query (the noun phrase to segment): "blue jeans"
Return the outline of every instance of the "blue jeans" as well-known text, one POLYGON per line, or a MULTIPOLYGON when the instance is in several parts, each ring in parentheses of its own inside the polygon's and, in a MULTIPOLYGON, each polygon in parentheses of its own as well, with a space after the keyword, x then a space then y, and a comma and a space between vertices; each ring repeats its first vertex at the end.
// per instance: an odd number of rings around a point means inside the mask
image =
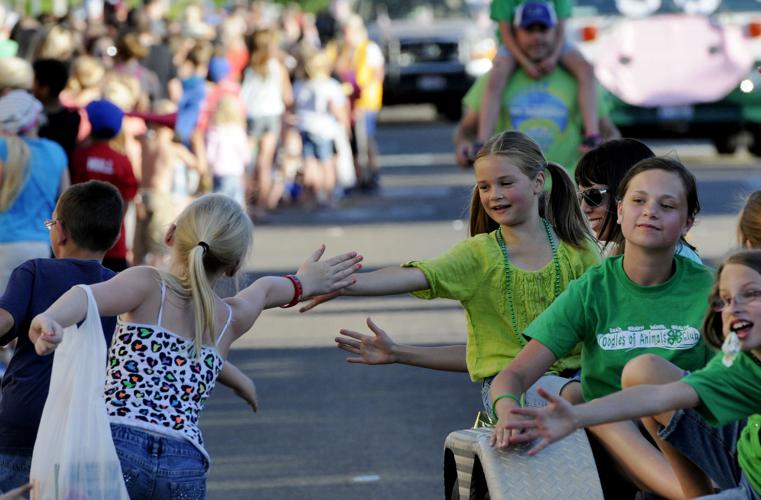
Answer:
POLYGON ((208 468, 208 462, 204 455, 188 441, 159 434, 126 425, 111 424, 112 436, 122 468, 122 472, 129 496, 134 499, 177 499, 204 499, 206 495, 206 472, 208 468))
POLYGON ((753 490, 738 465, 736 443, 745 424, 745 420, 734 422, 718 428, 712 426, 696 411, 690 409, 676 411, 667 426, 659 431, 658 435, 704 471, 706 475, 716 483, 722 491, 718 494, 701 497, 706 498, 729 500, 742 499, 761 500, 761 496, 753 490))
POLYGON ((6 492, 10 490, 23 485, 29 482, 30 471, 32 458, 31 451, 29 455, 19 454, 0 454, 0 493, 6 492))

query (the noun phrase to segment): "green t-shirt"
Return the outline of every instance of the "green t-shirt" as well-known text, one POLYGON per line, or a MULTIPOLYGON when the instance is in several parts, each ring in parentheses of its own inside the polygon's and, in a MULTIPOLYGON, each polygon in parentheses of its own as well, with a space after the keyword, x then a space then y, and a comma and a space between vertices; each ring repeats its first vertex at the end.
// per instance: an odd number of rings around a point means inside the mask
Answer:
POLYGON ((620 380, 624 365, 636 356, 649 353, 659 355, 683 369, 692 371, 705 367, 709 354, 699 330, 708 305, 707 298, 713 282, 712 272, 706 267, 679 256, 675 256, 675 273, 664 283, 653 286, 640 286, 631 281, 622 269, 623 256, 609 258, 569 285, 568 289, 526 329, 525 335, 541 342, 559 358, 572 350, 577 343, 582 342, 581 375, 583 396, 586 401, 605 396, 621 389, 620 380))
POLYGON ((729 368, 722 363, 722 353, 717 354, 704 369, 695 372, 685 377, 682 381, 691 386, 697 392, 702 404, 697 409, 711 425, 719 426, 748 417, 747 423, 741 434, 737 444, 738 462, 754 491, 761 494, 761 364, 752 354, 743 352, 736 358, 729 368))
MULTIPOLYGON (((538 80, 533 80, 522 70, 516 70, 503 91, 496 131, 517 130, 529 136, 539 144, 547 159, 560 164, 572 175, 580 155, 579 148, 583 135, 583 125, 581 113, 578 104, 578 82, 571 74, 560 66, 556 70, 538 80)), ((463 106, 479 113, 489 74, 487 73, 476 80, 463 99, 463 106)), ((598 92, 598 112, 600 117, 608 116, 608 111, 603 92, 598 92)))
MULTIPOLYGON (((467 325, 467 366, 472 381, 481 380, 495 375, 511 362, 527 342, 519 333, 549 305, 554 296, 555 267, 551 261, 543 269, 533 272, 525 271, 511 265, 512 293, 518 328, 517 332, 513 329, 509 304, 507 299, 505 264, 495 231, 463 240, 438 258, 407 263, 405 267, 417 267, 424 273, 430 286, 428 290, 413 292, 415 296, 426 299, 447 298, 459 301, 465 309, 467 325)), ((558 257, 561 271, 561 290, 600 260, 597 246, 590 241, 586 249, 580 250, 561 241, 558 250, 558 257)), ((580 360, 576 353, 558 361, 551 369, 555 372, 578 368, 580 360)))
MULTIPOLYGON (((491 19, 498 23, 505 22, 512 25, 516 10, 518 6, 527 0, 492 0, 490 7, 490 15, 491 19)), ((573 6, 571 0, 552 0, 547 3, 552 3, 558 20, 562 20, 571 17, 573 6)), ((501 31, 497 25, 496 34, 497 42, 501 45, 503 42, 501 31)))
MULTIPOLYGON (((518 6, 527 0, 492 0, 490 7, 490 15, 491 19, 497 22, 504 21, 512 24, 515 12, 518 6)), ((573 5, 572 0, 552 0, 546 3, 553 4, 556 15, 558 19, 566 19, 571 17, 573 5)))

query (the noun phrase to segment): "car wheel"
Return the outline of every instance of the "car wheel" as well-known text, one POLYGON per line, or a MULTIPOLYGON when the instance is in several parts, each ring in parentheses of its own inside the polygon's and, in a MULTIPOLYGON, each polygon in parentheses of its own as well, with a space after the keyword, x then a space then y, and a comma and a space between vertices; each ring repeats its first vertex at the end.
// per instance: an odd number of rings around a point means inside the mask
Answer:
POLYGON ((456 478, 450 489, 446 492, 446 499, 449 500, 460 500, 459 489, 459 480, 460 479, 456 478))
POLYGON ((747 128, 751 135, 751 141, 748 146, 748 150, 753 156, 761 157, 761 123, 750 123, 747 128))
POLYGON ((710 138, 717 152, 718 153, 724 155, 730 155, 735 153, 737 149, 737 135, 717 132, 710 138))
POLYGON ((458 121, 462 115, 462 108, 461 104, 459 100, 437 103, 436 106, 437 113, 447 120, 454 122, 458 121))

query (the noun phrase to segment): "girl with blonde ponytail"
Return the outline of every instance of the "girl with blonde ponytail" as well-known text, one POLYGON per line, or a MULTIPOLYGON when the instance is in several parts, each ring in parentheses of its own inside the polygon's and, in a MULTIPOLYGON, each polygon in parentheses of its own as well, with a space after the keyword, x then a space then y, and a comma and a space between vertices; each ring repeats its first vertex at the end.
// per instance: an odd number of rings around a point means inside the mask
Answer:
MULTIPOLYGON (((349 361, 369 364, 400 363, 435 369, 468 372, 473 381, 481 383, 484 407, 491 410, 488 391, 492 378, 516 357, 526 342, 522 334, 530 322, 547 308, 570 283, 599 261, 599 253, 580 212, 572 182, 561 167, 547 162, 538 144, 520 132, 505 132, 495 136, 482 147, 474 163, 475 184, 471 202, 470 237, 437 258, 425 261, 413 261, 402 266, 357 275, 357 283, 339 293, 349 295, 376 295, 409 292, 420 298, 431 299, 437 297, 458 300, 465 308, 468 329, 466 346, 420 347, 396 345, 389 336, 368 319, 372 336, 342 329, 343 336, 336 339, 340 348, 357 355, 349 361), (545 207, 545 182, 548 171, 552 178, 552 187, 545 207)), ((572 377, 578 369, 580 361, 577 352, 564 356, 545 372, 572 377)), ((305 307, 305 311, 331 297, 321 297, 305 307)), ((570 384, 568 394, 579 384, 570 384)))
MULTIPOLYGON (((238 203, 225 195, 212 194, 200 198, 189 205, 168 230, 165 239, 171 250, 171 263, 168 273, 145 266, 129 268, 108 281, 90 287, 102 316, 120 315, 110 351, 105 396, 115 442, 130 498, 166 498, 179 486, 203 497, 209 460, 198 425, 198 417, 215 384, 233 342, 247 332, 264 308, 293 306, 305 297, 333 291, 351 284, 362 257, 352 252, 321 261, 325 248, 321 247, 292 275, 262 277, 233 297, 222 299, 214 291, 214 284, 223 275, 234 276, 244 263, 252 240, 252 224, 238 203), (158 470, 151 454, 139 445, 150 438, 159 442, 158 470), (183 468, 184 476, 172 472, 172 465, 183 468), (184 457, 180 466, 175 463, 180 454, 184 457), (141 476, 141 481, 126 480, 141 476)), ((87 311, 87 298, 83 289, 74 287, 31 322, 30 337, 40 355, 49 354, 61 342, 64 328, 82 321, 87 311)))

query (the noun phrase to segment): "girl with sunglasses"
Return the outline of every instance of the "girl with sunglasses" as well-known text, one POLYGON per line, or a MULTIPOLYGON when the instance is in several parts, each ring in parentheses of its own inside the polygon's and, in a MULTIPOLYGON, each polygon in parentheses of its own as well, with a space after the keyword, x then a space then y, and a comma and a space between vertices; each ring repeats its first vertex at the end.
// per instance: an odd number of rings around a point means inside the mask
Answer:
POLYGON ((730 256, 719 269, 710 301, 711 307, 702 325, 705 341, 720 350, 705 368, 686 375, 682 369, 657 356, 645 355, 635 358, 626 365, 622 379, 624 390, 582 405, 572 406, 546 393, 542 394, 550 404, 542 409, 515 409, 513 413, 528 416, 531 420, 512 421, 507 428, 527 430, 515 440, 521 442, 541 438, 529 453, 534 454, 578 428, 639 417, 673 467, 686 497, 761 499, 761 446, 758 439, 761 426, 761 250, 745 250, 730 256), (715 496, 712 481, 722 490, 715 496))
MULTIPOLYGON (((621 229, 616 220, 616 208, 617 202, 615 194, 622 179, 635 164, 641 160, 656 156, 650 148, 638 140, 625 138, 608 141, 586 153, 579 161, 575 170, 575 180, 579 187, 578 196, 581 208, 598 240, 603 255, 617 255, 621 253, 624 240, 621 229)), ((676 254, 685 256, 698 263, 702 262, 692 246, 682 238, 676 248, 676 254)))
MULTIPOLYGON (((467 345, 424 347, 399 345, 368 318, 369 335, 349 330, 341 330, 342 336, 336 339, 338 347, 356 355, 347 361, 368 364, 399 363, 440 370, 467 371, 474 382, 481 382, 484 404, 488 409, 488 387, 494 375, 511 362, 526 343, 521 333, 570 283, 599 261, 599 254, 574 197, 576 188, 562 166, 546 161, 537 143, 522 133, 510 131, 493 136, 478 152, 474 165, 475 182, 470 209, 470 237, 436 258, 354 275, 356 283, 338 292, 316 299, 301 310, 307 310, 338 295, 375 296, 411 292, 420 299, 445 298, 459 301, 465 309, 467 321, 467 345), (552 177, 552 187, 544 204, 544 187, 547 175, 552 177)), ((579 365, 578 351, 568 353, 546 368, 546 372, 568 375, 576 372, 579 365)))
MULTIPOLYGON (((697 370, 705 365, 709 354, 699 332, 704 313, 704 304, 712 283, 712 274, 709 269, 673 252, 679 240, 690 228, 699 209, 695 178, 681 163, 669 158, 654 157, 639 161, 621 180, 618 193, 617 220, 625 240, 623 255, 609 258, 573 282, 522 334, 532 339, 510 364, 492 382, 491 399, 498 420, 492 440, 493 445, 504 448, 521 439, 511 425, 518 418, 510 411, 520 405, 521 397, 556 360, 582 344, 581 385, 583 400, 590 401, 620 390, 621 374, 626 363, 640 354, 650 354, 664 358, 685 370, 697 370)), ((623 422, 590 429, 626 474, 641 488, 668 498, 683 497, 673 471, 664 457, 642 434, 634 423, 623 422)))

